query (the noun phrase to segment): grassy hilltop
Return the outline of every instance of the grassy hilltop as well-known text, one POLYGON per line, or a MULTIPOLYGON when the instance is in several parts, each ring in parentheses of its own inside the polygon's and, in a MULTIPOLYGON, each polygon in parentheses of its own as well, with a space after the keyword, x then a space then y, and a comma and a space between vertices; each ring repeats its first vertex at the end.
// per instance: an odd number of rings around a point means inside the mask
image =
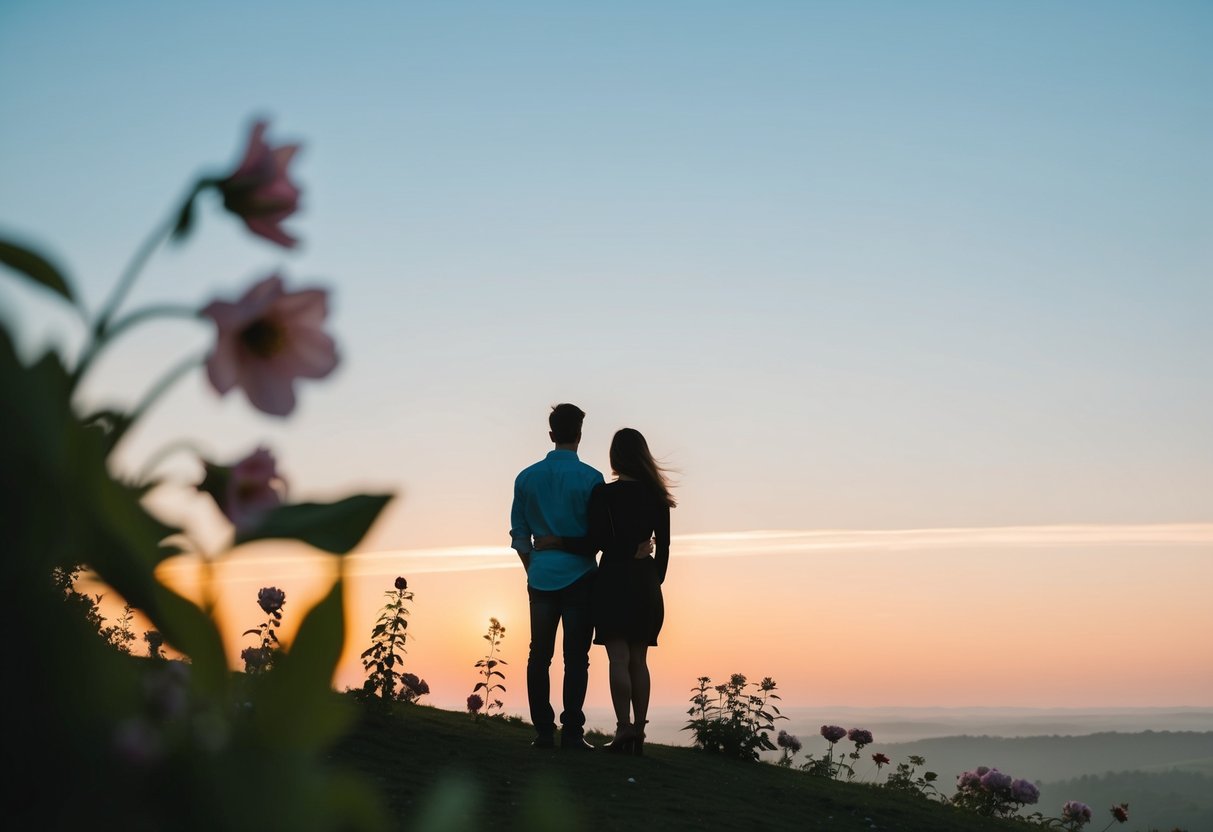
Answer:
POLYGON ((982 817, 922 799, 862 785, 837 782, 766 764, 745 763, 674 746, 648 745, 642 759, 595 752, 581 754, 531 749, 531 727, 498 719, 473 720, 469 715, 421 706, 400 705, 392 713, 366 710, 352 733, 334 753, 334 761, 357 770, 375 782, 386 801, 396 828, 415 830, 668 830, 702 830, 707 829, 938 832, 1027 829, 1022 825, 982 817))

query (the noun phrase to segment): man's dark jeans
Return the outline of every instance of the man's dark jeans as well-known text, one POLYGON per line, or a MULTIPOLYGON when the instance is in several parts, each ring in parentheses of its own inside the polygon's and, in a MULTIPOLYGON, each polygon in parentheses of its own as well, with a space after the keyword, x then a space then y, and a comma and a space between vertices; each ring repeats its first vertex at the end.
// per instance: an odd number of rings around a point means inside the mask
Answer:
POLYGON ((557 626, 562 623, 564 672, 563 683, 562 741, 581 737, 584 732, 585 717, 583 709, 588 683, 589 651, 592 639, 591 593, 595 572, 591 571, 567 587, 557 590, 539 590, 528 586, 531 635, 527 672, 528 698, 532 722, 541 737, 549 737, 555 732, 554 713, 550 700, 549 670, 554 653, 557 626))

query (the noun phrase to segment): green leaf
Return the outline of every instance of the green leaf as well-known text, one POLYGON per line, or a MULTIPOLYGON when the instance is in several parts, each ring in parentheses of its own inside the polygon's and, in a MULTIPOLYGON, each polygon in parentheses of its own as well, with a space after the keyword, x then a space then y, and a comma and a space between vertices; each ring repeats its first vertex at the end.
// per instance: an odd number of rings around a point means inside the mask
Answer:
POLYGON ((301 541, 321 550, 336 554, 346 554, 360 542, 393 495, 355 495, 333 503, 305 503, 283 506, 268 513, 256 529, 237 535, 236 544, 241 544, 264 539, 292 539, 301 541))
POLYGON ((170 644, 191 658, 193 683, 208 694, 217 695, 224 690, 230 678, 222 639, 213 621, 199 608, 188 600, 158 583, 154 590, 155 607, 149 614, 153 614, 157 626, 170 644))
POLYGON ((41 255, 29 249, 6 240, 0 239, 0 261, 14 270, 24 275, 40 285, 53 291, 74 304, 76 299, 65 277, 51 262, 41 255))
POLYGON ((315 750, 335 740, 348 725, 352 714, 330 685, 344 644, 344 623, 343 580, 338 578, 329 594, 306 614, 289 652, 281 656, 265 680, 256 712, 260 729, 270 742, 297 750, 315 750))

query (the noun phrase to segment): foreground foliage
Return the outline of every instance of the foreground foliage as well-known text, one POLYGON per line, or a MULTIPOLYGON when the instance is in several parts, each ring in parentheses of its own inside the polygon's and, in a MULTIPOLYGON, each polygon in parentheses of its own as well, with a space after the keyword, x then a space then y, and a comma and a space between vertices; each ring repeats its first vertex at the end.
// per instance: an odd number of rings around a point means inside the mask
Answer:
MULTIPOLYGON (((0 325, 0 468, 5 472, 0 519, 17 617, 32 636, 13 639, 11 663, 31 683, 11 686, 8 748, 53 750, 54 770, 34 765, 10 766, 7 813, 17 828, 246 829, 374 829, 381 825, 378 799, 363 780, 332 770, 322 752, 349 727, 354 712, 330 687, 344 638, 344 581, 339 576, 323 599, 305 614, 291 646, 280 650, 270 622, 260 644, 274 646, 273 660, 256 677, 233 673, 211 610, 187 599, 159 581, 154 568, 166 558, 188 552, 208 564, 225 553, 199 551, 189 534, 151 513, 143 500, 153 489, 181 487, 156 476, 157 454, 136 475, 116 468, 113 452, 177 381, 202 367, 203 356, 189 356, 149 385, 143 398, 130 405, 88 406, 78 393, 96 360, 123 332, 155 318, 178 317, 215 324, 215 346, 205 360, 208 381, 220 395, 239 386, 256 409, 280 417, 294 409, 296 380, 325 377, 337 361, 330 337, 322 331, 327 293, 320 289, 288 293, 277 275, 258 282, 238 303, 215 301, 203 308, 158 305, 124 312, 123 302, 146 262, 171 236, 181 242, 191 232, 200 195, 214 191, 252 233, 286 247, 295 243, 280 225, 294 210, 299 192, 286 174, 296 146, 271 147, 265 140, 266 124, 255 125, 242 161, 230 175, 202 177, 189 189, 185 200, 137 251, 99 312, 88 312, 68 275, 45 254, 14 240, 0 239, 0 262, 16 278, 50 293, 76 312, 86 329, 85 348, 75 357, 54 350, 24 357, 6 321, 0 325), (127 654, 134 638, 121 620, 104 640, 97 625, 63 587, 82 565, 149 621, 147 659, 127 654), (288 799, 267 799, 266 782, 288 799), (164 661, 165 645, 182 658, 164 661)), ((360 494, 329 504, 287 503, 271 458, 259 450, 233 466, 206 464, 205 488, 232 525, 234 545, 266 538, 296 539, 340 558, 359 542, 390 497, 360 494)))

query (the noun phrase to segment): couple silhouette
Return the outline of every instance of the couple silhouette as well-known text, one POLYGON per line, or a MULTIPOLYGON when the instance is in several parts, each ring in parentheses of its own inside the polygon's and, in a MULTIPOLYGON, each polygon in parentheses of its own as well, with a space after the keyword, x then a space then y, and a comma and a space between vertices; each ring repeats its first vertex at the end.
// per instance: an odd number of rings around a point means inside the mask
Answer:
POLYGON ((532 746, 551 749, 556 743, 555 715, 550 699, 550 672, 558 624, 563 630, 563 710, 560 716, 560 746, 573 751, 594 748, 584 737, 584 705, 588 684, 589 652, 592 643, 604 645, 608 656, 610 693, 617 721, 614 738, 605 748, 610 752, 642 754, 651 685, 647 661, 647 648, 656 645, 665 614, 661 587, 669 565, 670 509, 676 505, 663 469, 656 463, 642 434, 628 427, 615 432, 608 455, 615 479, 607 484, 601 473, 577 458, 585 412, 565 402, 551 408, 548 434, 555 447, 544 459, 524 469, 516 478, 511 515, 511 541, 527 573, 531 632, 527 671, 528 703, 536 735, 532 746))

